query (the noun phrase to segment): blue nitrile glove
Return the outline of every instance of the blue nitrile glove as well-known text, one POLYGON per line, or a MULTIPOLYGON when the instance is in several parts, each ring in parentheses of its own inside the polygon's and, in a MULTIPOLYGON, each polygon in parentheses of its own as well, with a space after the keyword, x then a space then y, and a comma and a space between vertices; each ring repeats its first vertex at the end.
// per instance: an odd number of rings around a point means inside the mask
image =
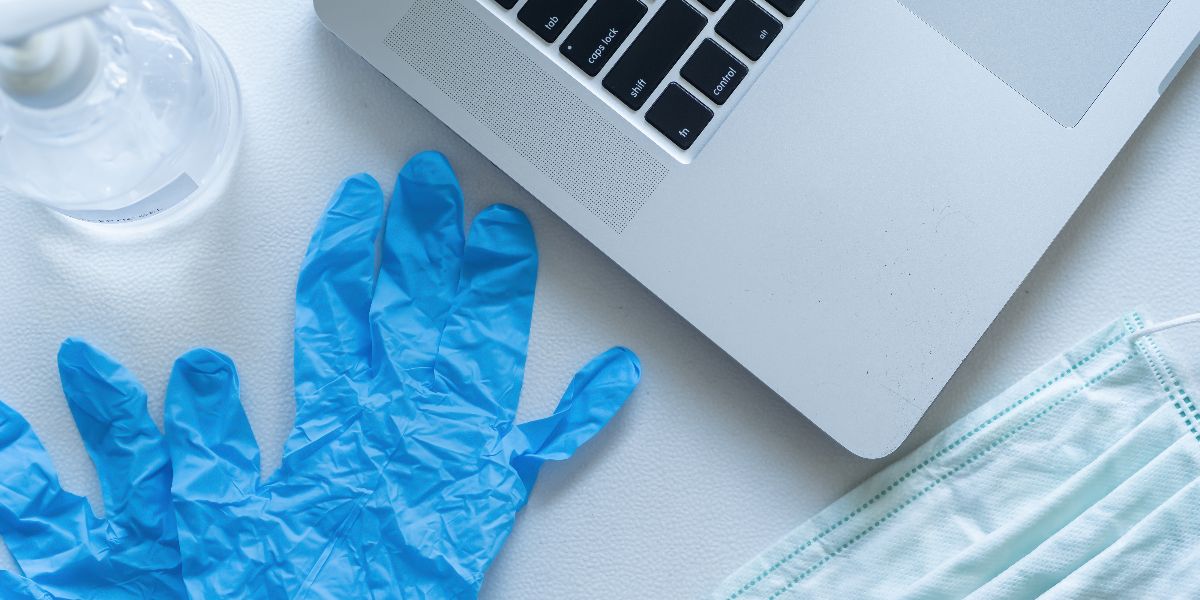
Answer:
POLYGON ((61 384, 78 428, 99 475, 107 517, 98 520, 86 499, 62 490, 48 455, 24 418, 0 402, 0 533, 26 578, 6 573, 0 574, 0 598, 63 599, 172 599, 185 597, 170 494, 171 468, 162 436, 146 411, 146 392, 133 376, 115 361, 82 341, 66 340, 58 355, 61 384))
POLYGON ((58 600, 35 584, 33 581, 6 571, 0 571, 0 598, 7 600, 58 600))
POLYGON ((187 588, 194 598, 469 599, 477 594, 486 570, 507 537, 543 462, 566 459, 614 415, 639 380, 639 363, 631 351, 618 348, 604 353, 576 375, 554 415, 514 428, 513 423, 522 383, 538 258, 530 225, 517 209, 494 205, 475 218, 469 240, 463 241, 461 191, 445 158, 428 152, 416 157, 402 170, 388 214, 380 267, 376 275, 376 243, 385 218, 380 186, 368 176, 351 177, 339 188, 315 233, 299 276, 295 333, 296 424, 278 472, 264 483, 259 479, 259 451, 241 405, 234 365, 224 355, 196 350, 178 360, 168 390, 165 430, 175 470, 173 489, 187 588))

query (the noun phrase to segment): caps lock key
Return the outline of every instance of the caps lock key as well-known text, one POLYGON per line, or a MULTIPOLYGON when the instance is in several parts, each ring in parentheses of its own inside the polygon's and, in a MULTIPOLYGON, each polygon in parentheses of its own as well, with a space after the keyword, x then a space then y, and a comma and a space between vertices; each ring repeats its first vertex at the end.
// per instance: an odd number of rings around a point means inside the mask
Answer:
POLYGON ((560 48, 561 53, 587 74, 594 77, 600 72, 647 12, 647 7, 638 0, 600 0, 588 11, 560 48))

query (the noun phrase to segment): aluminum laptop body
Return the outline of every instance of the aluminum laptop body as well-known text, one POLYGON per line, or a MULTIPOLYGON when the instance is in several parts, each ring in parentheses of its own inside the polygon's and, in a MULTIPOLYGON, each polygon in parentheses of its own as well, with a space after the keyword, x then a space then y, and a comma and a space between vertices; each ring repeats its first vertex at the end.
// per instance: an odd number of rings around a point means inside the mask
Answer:
POLYGON ((865 458, 885 456, 900 444, 1179 70, 1200 33, 1200 0, 542 0, 315 0, 318 15, 333 32, 841 444, 865 458))

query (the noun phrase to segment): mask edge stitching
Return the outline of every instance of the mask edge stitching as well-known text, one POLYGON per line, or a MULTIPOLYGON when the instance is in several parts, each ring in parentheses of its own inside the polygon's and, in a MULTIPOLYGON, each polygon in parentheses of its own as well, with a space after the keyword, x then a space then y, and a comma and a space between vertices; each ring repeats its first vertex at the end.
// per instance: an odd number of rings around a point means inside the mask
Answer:
MULTIPOLYGON (((1183 424, 1197 441, 1200 441, 1200 411, 1191 397, 1182 384, 1181 379, 1176 373, 1160 347, 1152 336, 1146 336, 1134 341, 1134 344, 1147 362, 1163 390, 1183 420, 1183 424), (1164 378, 1160 369, 1167 374, 1164 378)), ((1146 327, 1140 315, 1136 312, 1126 318, 1126 328, 1132 331, 1146 327), (1137 327, 1133 329, 1128 320, 1133 320, 1137 327)))

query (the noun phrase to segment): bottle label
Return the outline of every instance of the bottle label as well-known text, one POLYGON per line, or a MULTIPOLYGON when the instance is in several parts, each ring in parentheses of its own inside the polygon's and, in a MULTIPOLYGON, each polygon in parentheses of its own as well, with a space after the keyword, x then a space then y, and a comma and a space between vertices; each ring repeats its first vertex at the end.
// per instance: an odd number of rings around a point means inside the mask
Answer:
POLYGON ((60 210, 60 212, 70 217, 90 222, 109 224, 134 222, 153 216, 176 205, 198 190, 198 185, 191 176, 184 172, 177 178, 149 196, 133 204, 119 209, 109 210, 60 210))

